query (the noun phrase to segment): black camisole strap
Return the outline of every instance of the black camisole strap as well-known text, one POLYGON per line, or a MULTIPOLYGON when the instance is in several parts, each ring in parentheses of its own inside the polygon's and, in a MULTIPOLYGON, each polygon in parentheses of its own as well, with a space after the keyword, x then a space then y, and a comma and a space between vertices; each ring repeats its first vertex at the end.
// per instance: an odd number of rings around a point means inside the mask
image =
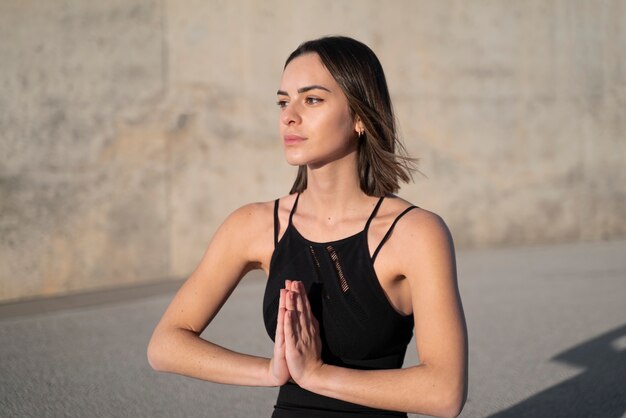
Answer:
MULTIPOLYGON (((279 222, 278 212, 279 208, 279 199, 276 198, 274 206, 274 246, 276 247, 278 243, 279 229, 280 229, 279 222)), ((293 215, 295 211, 296 207, 300 195, 299 192, 290 213, 289 220, 289 224, 291 224, 293 215)))
POLYGON ((292 219, 296 209, 300 195, 300 193, 298 193, 296 197, 295 201, 292 207, 289 218, 289 225, 293 224, 292 223, 292 219))
POLYGON ((364 231, 367 233, 368 230, 371 222, 375 217, 384 199, 384 196, 382 196, 377 203, 375 207, 367 221, 365 226, 364 231))
POLYGON ((278 244, 279 224, 278 212, 279 206, 279 199, 275 199, 274 210, 274 243, 276 248, 277 242, 278 244))
POLYGON ((374 263, 377 256, 384 243, 387 241, 391 234, 397 222, 407 213, 411 210, 417 207, 415 206, 410 206, 397 216, 386 233, 373 254, 372 259, 372 263, 374 263))

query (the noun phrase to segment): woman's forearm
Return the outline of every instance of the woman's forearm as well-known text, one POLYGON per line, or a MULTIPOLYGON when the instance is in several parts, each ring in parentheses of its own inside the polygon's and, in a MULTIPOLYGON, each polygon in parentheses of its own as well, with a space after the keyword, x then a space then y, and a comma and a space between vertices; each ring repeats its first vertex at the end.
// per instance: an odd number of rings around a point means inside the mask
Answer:
POLYGON ((316 393, 375 408, 424 414, 443 417, 456 417, 461 411, 465 398, 465 378, 458 376, 446 375, 440 370, 436 370, 426 365, 421 365, 403 369, 385 370, 355 370, 325 364, 300 385, 304 388, 316 393))
POLYGON ((158 371, 169 372, 188 376, 217 383, 252 386, 275 386, 279 384, 271 376, 269 359, 235 352, 200 338, 197 334, 189 330, 179 328, 174 330, 162 331, 155 331, 148 347, 148 357, 151 367, 158 371))

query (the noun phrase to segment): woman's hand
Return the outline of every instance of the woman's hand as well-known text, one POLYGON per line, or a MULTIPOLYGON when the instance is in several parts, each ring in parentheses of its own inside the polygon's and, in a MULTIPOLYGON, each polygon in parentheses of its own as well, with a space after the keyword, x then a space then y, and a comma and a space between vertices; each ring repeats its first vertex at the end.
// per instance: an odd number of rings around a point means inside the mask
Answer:
POLYGON ((284 319, 285 317, 287 292, 291 285, 291 281, 286 281, 286 288, 280 290, 279 305, 273 357, 270 361, 270 376, 275 382, 277 386, 284 385, 291 378, 285 356, 284 319))
POLYGON ((322 343, 319 333, 319 325, 311 310, 303 283, 295 280, 286 285, 285 299, 284 326, 285 357, 290 375, 300 386, 304 387, 306 383, 323 365, 321 358, 322 343))

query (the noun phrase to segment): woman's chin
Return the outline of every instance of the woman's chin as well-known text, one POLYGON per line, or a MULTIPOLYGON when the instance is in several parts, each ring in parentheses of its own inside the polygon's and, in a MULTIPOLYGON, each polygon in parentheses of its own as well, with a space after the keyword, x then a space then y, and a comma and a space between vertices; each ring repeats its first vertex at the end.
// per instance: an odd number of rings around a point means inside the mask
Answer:
POLYGON ((305 158, 302 157, 304 156, 297 155, 293 155, 293 153, 285 152, 285 157, 286 161, 289 165, 296 166, 306 165, 309 161, 305 158))

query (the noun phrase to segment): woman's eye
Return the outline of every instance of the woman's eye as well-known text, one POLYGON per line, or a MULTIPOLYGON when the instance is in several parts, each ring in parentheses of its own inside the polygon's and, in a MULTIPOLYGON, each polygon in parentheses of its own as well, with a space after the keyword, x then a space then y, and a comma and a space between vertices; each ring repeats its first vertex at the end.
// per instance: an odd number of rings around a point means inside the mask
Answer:
POLYGON ((305 100, 306 103, 309 104, 317 104, 322 102, 322 99, 315 97, 307 97, 305 100))
POLYGON ((287 105, 287 101, 285 100, 279 100, 275 103, 281 108, 285 108, 287 105))

